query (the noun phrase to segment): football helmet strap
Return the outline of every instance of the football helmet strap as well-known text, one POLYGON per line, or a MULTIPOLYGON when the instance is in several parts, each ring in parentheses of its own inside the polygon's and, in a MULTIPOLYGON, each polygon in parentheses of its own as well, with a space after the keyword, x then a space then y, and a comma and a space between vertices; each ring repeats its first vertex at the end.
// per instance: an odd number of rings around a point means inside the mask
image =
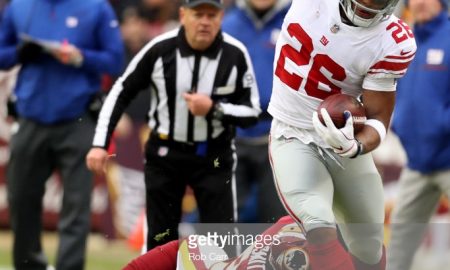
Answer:
POLYGON ((345 13, 348 18, 354 25, 362 27, 368 27, 376 25, 381 22, 389 18, 394 11, 399 0, 371 0, 378 5, 383 6, 383 9, 376 9, 370 8, 364 5, 357 0, 340 0, 340 3, 345 13), (356 9, 375 15, 371 18, 364 18, 356 14, 356 9))

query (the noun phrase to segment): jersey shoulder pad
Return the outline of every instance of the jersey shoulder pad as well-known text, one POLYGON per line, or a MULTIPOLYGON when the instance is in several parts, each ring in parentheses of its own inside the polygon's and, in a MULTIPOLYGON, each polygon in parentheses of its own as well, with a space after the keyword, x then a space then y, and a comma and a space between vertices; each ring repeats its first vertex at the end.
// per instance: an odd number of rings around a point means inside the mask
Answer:
POLYGON ((394 16, 390 20, 384 23, 386 32, 384 33, 383 38, 382 48, 369 69, 368 74, 370 76, 381 78, 385 77, 390 78, 400 78, 405 74, 409 65, 414 58, 417 48, 414 35, 411 29, 406 23, 394 16))

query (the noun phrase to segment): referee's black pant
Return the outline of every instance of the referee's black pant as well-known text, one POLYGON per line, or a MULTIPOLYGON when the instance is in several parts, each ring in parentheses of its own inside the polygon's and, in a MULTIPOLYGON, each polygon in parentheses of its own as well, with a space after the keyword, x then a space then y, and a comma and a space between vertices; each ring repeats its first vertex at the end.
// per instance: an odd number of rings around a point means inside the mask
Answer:
POLYGON ((147 250, 178 238, 178 225, 181 221, 182 211, 182 201, 187 185, 192 188, 196 199, 201 223, 231 223, 237 220, 237 211, 234 173, 236 165, 236 157, 233 142, 211 143, 207 145, 195 144, 191 145, 158 139, 154 134, 146 145, 146 162, 145 169, 147 221, 148 228, 147 243, 147 250))

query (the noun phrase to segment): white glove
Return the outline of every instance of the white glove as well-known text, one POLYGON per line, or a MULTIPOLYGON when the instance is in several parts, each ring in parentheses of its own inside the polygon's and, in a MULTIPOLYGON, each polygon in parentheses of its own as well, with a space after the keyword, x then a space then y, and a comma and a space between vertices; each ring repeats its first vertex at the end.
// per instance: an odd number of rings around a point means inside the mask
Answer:
POLYGON ((346 123, 344 127, 340 129, 336 128, 333 122, 326 109, 322 108, 321 113, 323 119, 325 123, 325 125, 319 120, 317 112, 313 112, 313 117, 312 119, 314 127, 317 133, 321 136, 323 140, 331 146, 334 152, 343 157, 355 157, 359 152, 358 141, 354 137, 353 119, 351 114, 349 111, 345 111, 344 113, 346 117, 346 123))

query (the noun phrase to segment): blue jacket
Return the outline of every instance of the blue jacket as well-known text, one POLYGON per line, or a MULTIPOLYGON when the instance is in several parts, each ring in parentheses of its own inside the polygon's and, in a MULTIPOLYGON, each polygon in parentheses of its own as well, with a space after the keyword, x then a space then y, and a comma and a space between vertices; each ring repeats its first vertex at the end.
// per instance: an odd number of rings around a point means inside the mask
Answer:
POLYGON ((236 5, 226 12, 222 25, 222 30, 233 36, 242 42, 248 49, 254 68, 259 91, 262 112, 261 119, 257 125, 244 129, 237 129, 237 137, 257 137, 269 134, 270 128, 271 118, 267 111, 272 89, 273 71, 273 65, 276 41, 280 32, 284 17, 290 5, 290 1, 282 0, 278 0, 277 4, 261 18, 258 18, 248 5, 248 0, 237 0, 236 5))
POLYGON ((450 22, 446 12, 442 12, 438 17, 423 25, 416 25, 414 32, 418 49, 416 55, 405 76, 398 83, 397 98, 393 121, 393 129, 400 139, 406 151, 408 159, 408 168, 426 173, 450 168, 450 22))
POLYGON ((18 63, 16 48, 20 41, 20 34, 24 33, 36 39, 40 39, 61 42, 66 40, 80 49, 84 58, 82 66, 78 68, 61 64, 48 54, 43 55, 36 62, 24 64, 19 74, 15 92, 17 99, 17 109, 20 116, 45 124, 57 123, 62 121, 76 119, 84 113, 93 94, 100 90, 101 74, 119 75, 122 70, 124 63, 124 50, 118 23, 112 8, 106 0, 13 0, 5 10, 0 28, 0 69, 9 69, 18 63))

